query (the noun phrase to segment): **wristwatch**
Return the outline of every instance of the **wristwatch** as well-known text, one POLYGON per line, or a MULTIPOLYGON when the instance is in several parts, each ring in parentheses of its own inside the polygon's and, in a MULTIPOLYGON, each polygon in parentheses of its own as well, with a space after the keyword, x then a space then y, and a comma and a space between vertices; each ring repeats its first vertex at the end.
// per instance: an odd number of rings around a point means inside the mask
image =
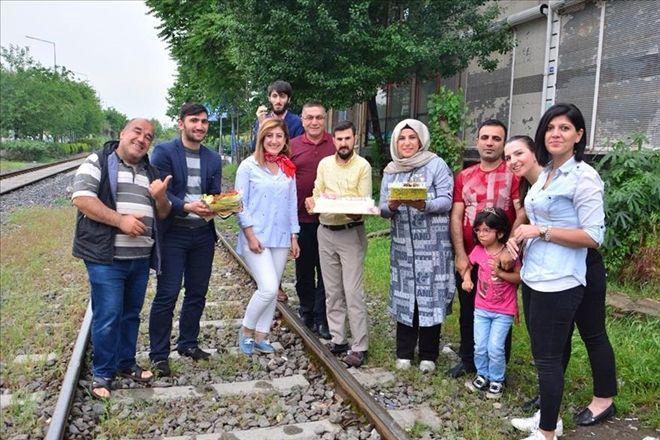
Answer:
POLYGON ((551 240, 550 239, 550 233, 549 235, 550 230, 548 226, 544 225, 540 225, 539 228, 539 236, 542 240, 547 241, 551 240))

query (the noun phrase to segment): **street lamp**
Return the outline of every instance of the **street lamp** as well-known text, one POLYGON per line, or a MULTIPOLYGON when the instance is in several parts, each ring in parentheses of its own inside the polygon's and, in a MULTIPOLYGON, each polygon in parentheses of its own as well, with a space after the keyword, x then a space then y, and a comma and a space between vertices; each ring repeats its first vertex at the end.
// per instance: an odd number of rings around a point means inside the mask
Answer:
POLYGON ((53 45, 53 55, 54 61, 53 65, 55 71, 57 66, 56 61, 56 46, 55 42, 31 36, 26 35, 25 37, 30 39, 37 40, 43 42, 48 43, 53 45))

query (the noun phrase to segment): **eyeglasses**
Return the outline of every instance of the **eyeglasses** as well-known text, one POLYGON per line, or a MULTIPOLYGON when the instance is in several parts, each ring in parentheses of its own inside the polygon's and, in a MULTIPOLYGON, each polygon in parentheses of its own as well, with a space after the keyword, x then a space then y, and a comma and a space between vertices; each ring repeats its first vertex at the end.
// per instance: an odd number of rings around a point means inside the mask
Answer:
POLYGON ((308 115, 309 116, 304 116, 302 119, 306 121, 311 121, 313 120, 322 121, 326 118, 325 117, 324 115, 318 115, 314 116, 308 115))
POLYGON ((495 231, 496 230, 486 227, 484 228, 473 228, 473 232, 477 235, 482 234, 488 234, 495 231))

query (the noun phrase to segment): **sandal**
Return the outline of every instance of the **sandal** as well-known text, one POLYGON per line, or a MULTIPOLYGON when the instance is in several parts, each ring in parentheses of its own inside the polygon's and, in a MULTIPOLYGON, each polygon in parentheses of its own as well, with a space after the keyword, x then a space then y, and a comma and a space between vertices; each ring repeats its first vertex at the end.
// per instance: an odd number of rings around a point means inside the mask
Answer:
POLYGON ((119 371, 119 375, 123 377, 129 378, 135 381, 144 383, 149 382, 153 379, 154 375, 151 371, 143 369, 136 364, 132 366, 132 367, 119 371), (148 372, 149 376, 145 378, 143 374, 148 372))
POLYGON ((112 379, 108 379, 100 377, 94 376, 92 380, 92 383, 90 387, 90 392, 92 396, 97 399, 103 400, 107 400, 111 397, 112 383, 112 379), (107 396, 99 394, 97 390, 105 390, 109 393, 107 396))

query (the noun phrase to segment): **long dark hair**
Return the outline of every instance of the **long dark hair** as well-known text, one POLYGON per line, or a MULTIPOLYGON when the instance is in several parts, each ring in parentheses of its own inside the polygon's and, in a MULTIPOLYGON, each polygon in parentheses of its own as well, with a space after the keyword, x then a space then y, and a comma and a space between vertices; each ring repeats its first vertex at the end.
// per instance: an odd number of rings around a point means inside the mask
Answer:
POLYGON ((484 224, 498 233, 502 233, 502 237, 497 237, 498 241, 503 244, 507 243, 511 230, 511 226, 503 209, 496 207, 487 207, 476 215, 473 225, 473 243, 479 243, 478 234, 474 231, 482 224, 484 224))
POLYGON ((535 141, 537 148, 536 156, 539 163, 544 167, 552 159, 545 145, 545 134, 552 119, 559 116, 566 116, 575 127, 578 132, 581 128, 583 132, 580 141, 575 144, 574 149, 575 160, 579 162, 583 160, 584 156, 584 151, 586 147, 587 132, 584 118, 580 110, 574 104, 566 103, 559 103, 552 106, 545 112, 540 121, 535 136, 535 141))

